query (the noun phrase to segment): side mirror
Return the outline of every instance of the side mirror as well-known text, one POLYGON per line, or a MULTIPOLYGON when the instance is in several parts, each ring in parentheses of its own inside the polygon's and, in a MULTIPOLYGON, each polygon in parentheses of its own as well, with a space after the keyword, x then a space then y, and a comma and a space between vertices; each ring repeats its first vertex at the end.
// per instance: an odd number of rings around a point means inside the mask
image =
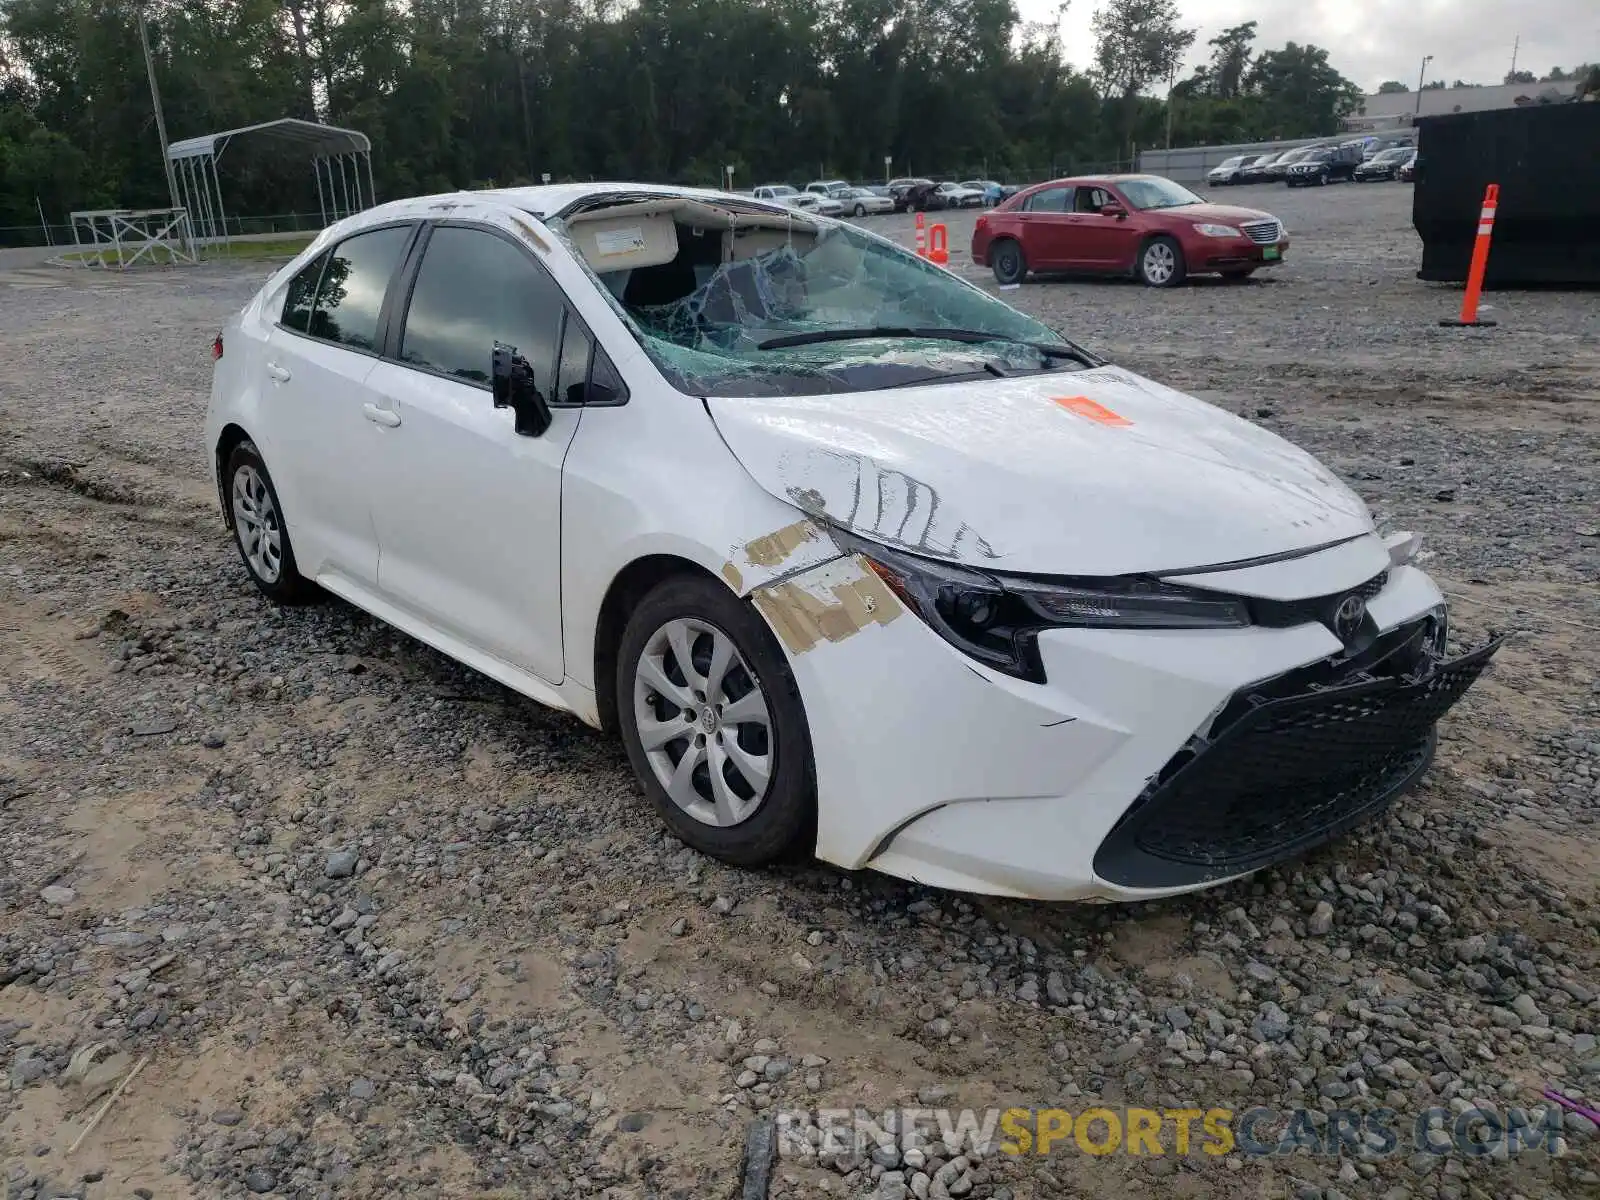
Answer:
POLYGON ((1102 205, 1099 211, 1102 216, 1114 217, 1118 219, 1126 219, 1127 213, 1123 206, 1115 202, 1102 205))
POLYGON ((533 437, 540 436, 551 426, 552 418, 548 404, 536 387, 533 369, 526 359, 518 353, 515 347, 496 342, 492 350, 492 383, 493 403, 496 408, 511 407, 515 417, 514 426, 516 434, 533 437))

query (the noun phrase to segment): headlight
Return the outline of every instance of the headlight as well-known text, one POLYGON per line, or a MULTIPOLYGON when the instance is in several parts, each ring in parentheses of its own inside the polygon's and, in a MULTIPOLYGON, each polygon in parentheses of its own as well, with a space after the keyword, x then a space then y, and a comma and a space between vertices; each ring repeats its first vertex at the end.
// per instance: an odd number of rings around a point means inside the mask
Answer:
POLYGON ((1195 230, 1203 236, 1218 238, 1236 238, 1242 236, 1238 229, 1227 225, 1203 223, 1194 225, 1195 230))
POLYGON ((1056 580, 999 575, 919 557, 834 529, 833 536, 842 549, 861 555, 907 606, 951 645, 998 671, 1033 682, 1045 682, 1035 637, 1041 629, 1062 627, 1138 629, 1242 628, 1250 623, 1249 612, 1241 600, 1173 586, 1138 577, 1056 580))

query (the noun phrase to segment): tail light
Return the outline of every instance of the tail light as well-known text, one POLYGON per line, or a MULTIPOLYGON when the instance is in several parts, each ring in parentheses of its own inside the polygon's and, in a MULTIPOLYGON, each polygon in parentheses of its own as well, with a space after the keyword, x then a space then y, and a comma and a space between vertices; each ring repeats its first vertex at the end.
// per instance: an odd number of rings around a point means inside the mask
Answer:
POLYGON ((220 360, 223 356, 224 352, 224 346, 222 334, 219 331, 211 345, 211 356, 214 361, 220 360))

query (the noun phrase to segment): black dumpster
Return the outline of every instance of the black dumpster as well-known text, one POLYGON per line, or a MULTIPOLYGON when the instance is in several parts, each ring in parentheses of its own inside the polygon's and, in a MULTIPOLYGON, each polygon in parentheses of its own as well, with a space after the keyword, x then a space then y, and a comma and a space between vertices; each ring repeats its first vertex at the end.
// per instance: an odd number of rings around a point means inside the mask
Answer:
POLYGON ((1486 185, 1499 183, 1499 202, 1485 277, 1486 287, 1532 284, 1600 284, 1600 102, 1569 102, 1418 119, 1419 147, 1412 222, 1425 244, 1420 279, 1458 282, 1466 279, 1486 185))

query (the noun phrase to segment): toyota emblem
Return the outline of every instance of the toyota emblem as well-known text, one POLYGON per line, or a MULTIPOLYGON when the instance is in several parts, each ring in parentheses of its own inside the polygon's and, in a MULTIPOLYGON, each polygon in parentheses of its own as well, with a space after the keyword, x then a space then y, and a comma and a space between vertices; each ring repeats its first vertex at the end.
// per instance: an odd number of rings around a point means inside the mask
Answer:
POLYGON ((1357 594, 1352 594, 1345 597, 1339 604, 1334 613, 1334 633, 1343 641, 1348 642, 1356 635, 1364 619, 1366 610, 1364 598, 1357 594))

